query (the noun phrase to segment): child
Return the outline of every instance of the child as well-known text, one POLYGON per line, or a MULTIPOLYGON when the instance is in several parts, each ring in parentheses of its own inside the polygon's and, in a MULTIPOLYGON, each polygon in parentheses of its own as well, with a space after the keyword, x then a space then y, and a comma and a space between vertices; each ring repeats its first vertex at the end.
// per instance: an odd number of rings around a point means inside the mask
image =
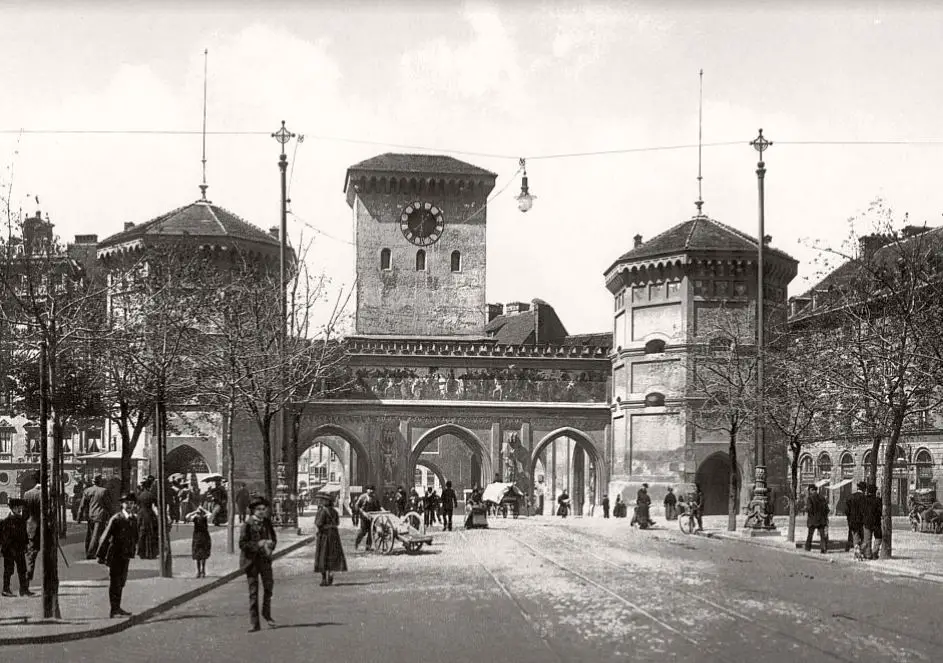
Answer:
POLYGON ((191 550, 192 554, 192 559, 196 560, 197 578, 206 577, 205 564, 211 553, 211 548, 212 542, 208 527, 208 517, 209 513, 203 506, 199 506, 196 510, 186 516, 186 521, 192 521, 194 526, 193 530, 191 550))

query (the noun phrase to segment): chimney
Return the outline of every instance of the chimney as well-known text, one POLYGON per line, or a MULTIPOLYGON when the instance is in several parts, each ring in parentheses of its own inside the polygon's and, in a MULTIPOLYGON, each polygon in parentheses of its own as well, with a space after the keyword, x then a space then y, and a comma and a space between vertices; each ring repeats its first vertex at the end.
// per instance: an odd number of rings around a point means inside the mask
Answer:
POLYGON ((280 228, 277 226, 272 226, 269 230, 269 234, 276 239, 279 239, 280 235, 280 228))
POLYGON ((633 239, 634 239, 634 247, 632 248, 639 248, 643 243, 643 238, 641 234, 636 234, 633 239))
POLYGON ((86 234, 84 235, 75 235, 75 244, 97 244, 98 240, 98 234, 86 234))
POLYGON ((901 235, 905 238, 910 238, 922 234, 930 229, 926 226, 906 225, 901 231, 901 235))
POLYGON ((859 257, 866 259, 870 259, 878 249, 887 244, 892 240, 891 236, 883 234, 871 234, 859 237, 859 257))
POLYGON ((487 322, 489 323, 498 317, 504 314, 504 309, 503 304, 497 303, 499 304, 487 304, 487 322))
POLYGON ((528 311, 530 308, 530 304, 523 302, 508 302, 505 307, 505 315, 511 315, 528 311))
POLYGON ((124 225, 124 229, 125 231, 129 230, 135 226, 135 222, 125 222, 124 225))

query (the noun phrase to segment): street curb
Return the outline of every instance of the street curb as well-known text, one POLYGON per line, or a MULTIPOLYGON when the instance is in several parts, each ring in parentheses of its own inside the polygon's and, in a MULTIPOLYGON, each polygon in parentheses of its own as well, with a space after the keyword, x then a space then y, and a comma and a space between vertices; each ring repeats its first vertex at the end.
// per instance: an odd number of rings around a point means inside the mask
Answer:
MULTIPOLYGON (((938 584, 943 584, 943 574, 931 572, 921 572, 917 573, 886 568, 878 564, 865 567, 873 572, 891 576, 923 581, 938 584)), ((741 542, 756 546, 760 546, 768 549, 779 550, 776 546, 765 545, 761 539, 744 538, 708 532, 703 532, 699 535, 716 540, 728 540, 741 542)), ((857 561, 852 558, 848 559, 815 555, 811 553, 807 554, 800 553, 805 558, 831 564, 845 564, 857 561)), ((787 553, 792 552, 788 549, 781 550, 787 553)))
MULTIPOLYGON (((46 644, 67 642, 115 634, 138 624, 145 622, 156 615, 174 608, 195 598, 218 588, 244 575, 243 569, 236 569, 210 582, 171 598, 159 604, 116 623, 101 627, 59 634, 39 635, 0 638, 0 646, 46 644)), ((309 535, 274 553, 273 561, 278 559, 316 540, 316 535, 309 535)))

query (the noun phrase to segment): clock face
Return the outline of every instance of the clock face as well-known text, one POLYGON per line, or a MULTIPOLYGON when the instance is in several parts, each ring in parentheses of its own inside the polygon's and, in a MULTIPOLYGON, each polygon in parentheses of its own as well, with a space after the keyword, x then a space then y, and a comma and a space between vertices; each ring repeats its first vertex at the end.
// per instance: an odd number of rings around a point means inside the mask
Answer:
POLYGON ((401 231, 407 240, 418 246, 428 246, 435 243, 441 235, 444 229, 444 221, 441 209, 429 202, 415 201, 406 206, 401 216, 401 231))

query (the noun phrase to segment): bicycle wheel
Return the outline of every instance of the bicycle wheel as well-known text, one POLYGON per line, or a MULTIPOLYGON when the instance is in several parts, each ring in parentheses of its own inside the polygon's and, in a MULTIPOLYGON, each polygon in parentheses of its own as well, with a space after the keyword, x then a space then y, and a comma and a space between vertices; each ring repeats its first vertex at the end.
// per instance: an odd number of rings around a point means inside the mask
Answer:
POLYGON ((686 534, 691 534, 695 531, 696 525, 695 519, 693 515, 684 515, 679 518, 679 527, 682 532, 686 534))

